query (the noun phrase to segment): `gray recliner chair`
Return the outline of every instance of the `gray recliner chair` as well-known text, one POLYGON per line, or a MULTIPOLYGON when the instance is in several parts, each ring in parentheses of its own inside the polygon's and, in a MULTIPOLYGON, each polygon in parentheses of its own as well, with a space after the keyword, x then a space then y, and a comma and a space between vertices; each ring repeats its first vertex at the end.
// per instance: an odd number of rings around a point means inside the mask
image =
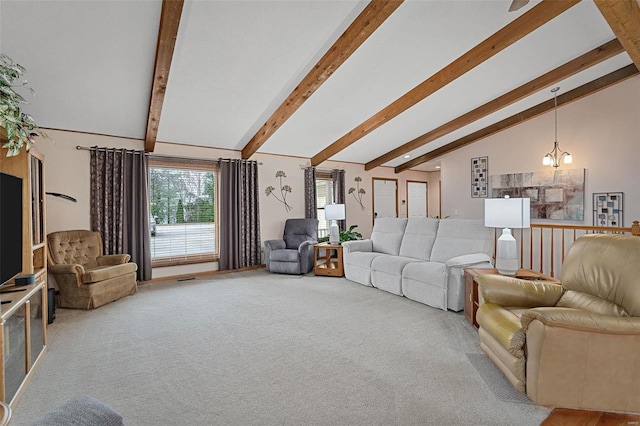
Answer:
POLYGON ((317 239, 318 231, 318 219, 288 219, 285 223, 284 234, 282 240, 271 240, 265 241, 265 261, 267 270, 277 273, 294 274, 304 274, 310 272, 313 268, 314 245, 318 243, 317 239))

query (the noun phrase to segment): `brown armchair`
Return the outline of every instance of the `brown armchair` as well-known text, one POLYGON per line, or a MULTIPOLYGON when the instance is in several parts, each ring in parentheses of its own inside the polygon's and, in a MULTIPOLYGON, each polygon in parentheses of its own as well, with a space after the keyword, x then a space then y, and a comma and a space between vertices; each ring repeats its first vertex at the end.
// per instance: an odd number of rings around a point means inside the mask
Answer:
POLYGON ((86 230, 57 231, 47 235, 49 253, 48 262, 50 271, 55 278, 60 293, 59 306, 65 308, 92 309, 137 292, 137 283, 136 278, 137 264, 129 262, 130 254, 103 255, 103 246, 101 237, 99 233, 86 230))
POLYGON ((525 393, 538 405, 590 410, 640 412, 640 238, 633 236, 595 234, 581 237, 572 245, 563 263, 560 285, 528 281, 502 276, 481 275, 477 278, 481 295, 484 300, 477 313, 481 347, 517 389, 525 393))

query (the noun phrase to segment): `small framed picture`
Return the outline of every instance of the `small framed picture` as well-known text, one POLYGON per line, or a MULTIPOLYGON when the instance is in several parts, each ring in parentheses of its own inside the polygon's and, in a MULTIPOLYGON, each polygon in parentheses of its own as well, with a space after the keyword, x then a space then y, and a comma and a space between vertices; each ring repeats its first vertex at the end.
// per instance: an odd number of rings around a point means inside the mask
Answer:
POLYGON ((471 194, 472 198, 484 198, 488 197, 488 156, 483 157, 471 158, 471 194))
POLYGON ((612 227, 623 227, 623 192, 612 192, 610 193, 593 193, 593 226, 612 227))

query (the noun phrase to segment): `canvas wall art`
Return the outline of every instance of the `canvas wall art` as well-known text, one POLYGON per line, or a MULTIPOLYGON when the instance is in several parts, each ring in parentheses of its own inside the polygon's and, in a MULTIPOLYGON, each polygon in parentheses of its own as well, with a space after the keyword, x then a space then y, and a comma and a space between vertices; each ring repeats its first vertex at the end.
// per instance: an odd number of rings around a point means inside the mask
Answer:
POLYGON ((483 157, 471 158, 471 196, 474 198, 486 198, 488 195, 488 157, 483 157))
POLYGON ((569 170, 553 170, 534 172, 495 175, 490 177, 492 198, 505 196, 530 198, 531 212, 531 219, 544 219, 580 221, 584 221, 584 195, 585 169, 573 169, 569 170))
POLYGON ((616 227, 623 227, 623 192, 614 192, 612 193, 593 193, 593 226, 616 227))

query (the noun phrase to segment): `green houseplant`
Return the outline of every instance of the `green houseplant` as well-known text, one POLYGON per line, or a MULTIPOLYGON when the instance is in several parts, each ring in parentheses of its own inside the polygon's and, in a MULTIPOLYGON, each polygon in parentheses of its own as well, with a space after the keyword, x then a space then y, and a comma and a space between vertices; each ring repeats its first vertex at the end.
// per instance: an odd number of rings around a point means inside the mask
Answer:
MULTIPOLYGON (((349 229, 344 231, 340 231, 339 235, 341 243, 346 241, 357 240, 362 239, 362 235, 358 232, 353 230, 357 227, 357 225, 353 225, 349 227, 349 229)), ((325 236, 318 239, 319 242, 326 242, 329 240, 329 236, 325 236)))
POLYGON ((4 142, 2 147, 7 149, 7 156, 14 156, 18 154, 23 146, 28 150, 35 141, 35 137, 39 136, 48 139, 47 135, 39 129, 32 116, 22 111, 22 105, 29 103, 15 89, 22 88, 28 89, 33 94, 33 90, 28 86, 28 82, 21 79, 26 71, 24 67, 16 63, 4 53, 0 53, 0 129, 4 130, 4 136, 0 131, 0 139, 4 142))

